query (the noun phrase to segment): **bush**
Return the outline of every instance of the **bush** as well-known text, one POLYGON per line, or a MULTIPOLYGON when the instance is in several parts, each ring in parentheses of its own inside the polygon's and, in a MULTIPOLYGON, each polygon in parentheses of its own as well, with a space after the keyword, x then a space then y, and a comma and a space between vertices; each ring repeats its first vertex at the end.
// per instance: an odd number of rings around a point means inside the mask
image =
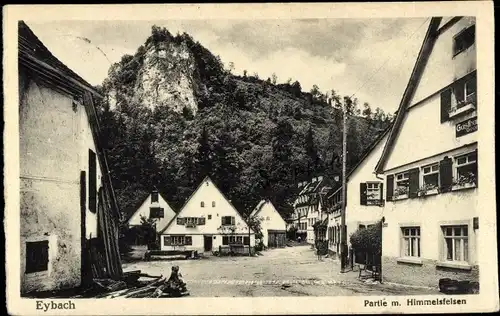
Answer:
POLYGON ((367 228, 359 229, 350 236, 350 240, 352 247, 357 250, 366 252, 375 255, 381 254, 382 246, 382 223, 380 220, 377 224, 367 228))

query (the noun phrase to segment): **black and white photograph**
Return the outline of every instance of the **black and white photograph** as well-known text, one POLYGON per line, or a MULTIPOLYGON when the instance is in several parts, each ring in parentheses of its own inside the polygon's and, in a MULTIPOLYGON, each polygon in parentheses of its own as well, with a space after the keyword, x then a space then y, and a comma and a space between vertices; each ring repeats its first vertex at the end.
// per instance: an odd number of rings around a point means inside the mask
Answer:
POLYGON ((371 313, 435 311, 498 311, 494 142, 494 111, 492 3, 479 1, 462 3, 471 10, 452 9, 453 0, 442 10, 423 14, 426 3, 400 4, 401 11, 385 15, 366 3, 367 12, 358 11, 356 4, 250 4, 98 6, 40 6, 9 6, 8 27, 10 52, 4 60, 6 102, 5 157, 6 208, 5 228, 12 239, 7 241, 7 292, 19 301, 9 306, 12 312, 24 304, 22 314, 93 314, 126 313, 154 314, 371 313))

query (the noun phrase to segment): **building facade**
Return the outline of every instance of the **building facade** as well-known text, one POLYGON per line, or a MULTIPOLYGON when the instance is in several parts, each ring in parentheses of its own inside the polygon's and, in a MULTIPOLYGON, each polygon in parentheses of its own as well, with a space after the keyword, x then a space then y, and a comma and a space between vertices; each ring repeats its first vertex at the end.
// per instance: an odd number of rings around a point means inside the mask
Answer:
POLYGON ((175 212, 170 206, 164 197, 156 189, 148 196, 134 214, 130 218, 128 221, 128 227, 141 226, 141 218, 144 217, 148 219, 153 219, 156 227, 156 231, 158 232, 168 225, 175 215, 175 212))
POLYGON ((323 214, 323 208, 320 203, 320 193, 324 193, 331 188, 329 181, 322 176, 315 177, 309 182, 305 181, 298 184, 298 185, 301 190, 294 203, 294 210, 292 219, 294 222, 297 229, 297 235, 301 237, 302 240, 306 240, 310 244, 314 244, 315 237, 314 230, 315 223, 325 219, 327 213, 323 214))
POLYGON ((200 184, 173 219, 167 226, 160 231, 160 235, 161 250, 191 250, 209 254, 215 251, 229 252, 229 251, 249 253, 249 247, 253 249, 255 245, 255 234, 253 230, 249 228, 244 219, 230 202, 217 187, 211 179, 207 177, 200 184))
POLYGON ((436 287, 440 278, 447 278, 478 281, 478 260, 477 243, 479 236, 479 213, 477 209, 478 186, 477 121, 475 19, 470 17, 453 17, 449 18, 432 18, 420 52, 399 108, 395 122, 376 168, 376 172, 384 177, 386 202, 383 213, 384 218, 382 255, 384 280, 436 287))
POLYGON ((122 272, 117 243, 118 239, 117 228, 120 214, 115 201, 105 157, 99 143, 99 128, 93 101, 98 94, 90 85, 55 58, 22 20, 19 24, 19 97, 20 175, 21 293, 60 290, 81 286, 86 276, 92 278, 90 259, 87 254, 89 239, 106 241, 107 248, 101 250, 108 263, 108 277, 119 277, 122 272))
POLYGON ((263 233, 262 242, 266 248, 286 247, 286 223, 281 216, 274 206, 270 201, 266 200, 262 200, 256 207, 251 214, 252 217, 256 217, 260 219, 261 227, 262 235, 263 233))
MULTIPOLYGON (((383 178, 378 176, 374 173, 374 169, 380 157, 388 136, 389 128, 379 135, 367 149, 360 159, 347 176, 346 183, 346 223, 346 239, 348 248, 351 248, 350 237, 356 230, 365 228, 375 224, 382 219, 383 215, 384 200, 383 191, 383 178)), ((339 187, 328 196, 328 206, 330 214, 328 224, 328 232, 329 250, 337 259, 340 254, 340 245, 342 232, 341 227, 342 187, 339 187)))

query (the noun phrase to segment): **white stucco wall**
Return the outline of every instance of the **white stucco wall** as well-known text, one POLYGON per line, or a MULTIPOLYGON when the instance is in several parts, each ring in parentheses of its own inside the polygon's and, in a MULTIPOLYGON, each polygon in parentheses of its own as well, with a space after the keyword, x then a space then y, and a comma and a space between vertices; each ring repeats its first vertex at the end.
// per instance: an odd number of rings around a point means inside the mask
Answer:
MULTIPOLYGON (((171 250, 175 247, 164 245, 164 235, 184 235, 193 237, 193 245, 184 247, 187 249, 203 251, 203 237, 204 235, 217 237, 213 241, 213 250, 218 249, 219 245, 222 245, 222 235, 221 230, 217 229, 221 226, 223 216, 235 216, 235 232, 229 235, 234 235, 249 236, 249 231, 248 226, 244 220, 233 206, 225 198, 211 180, 207 178, 198 188, 185 205, 178 213, 177 217, 203 217, 207 220, 205 225, 199 225, 191 228, 184 225, 178 225, 175 218, 172 222, 162 234, 161 243, 162 250, 171 250), (201 202, 204 202, 205 206, 201 208, 201 202), (215 207, 212 206, 212 202, 215 202, 215 207)), ((255 234, 251 230, 250 246, 255 246, 255 234)), ((230 234, 226 230, 225 234, 230 234)), ((179 250, 179 247, 174 248, 179 250)))
POLYGON ((268 231, 270 230, 281 231, 286 232, 286 223, 271 202, 267 201, 256 215, 261 219, 261 227, 263 235, 263 242, 266 247, 268 247, 268 231))
POLYGON ((156 220, 156 230, 160 231, 164 229, 176 214, 165 199, 163 198, 161 194, 158 194, 158 202, 151 202, 151 193, 141 205, 133 215, 128 222, 129 226, 141 225, 141 216, 145 216, 145 217, 149 218, 150 212, 150 207, 159 207, 164 209, 164 217, 156 220))
POLYGON ((442 33, 439 36, 433 48, 426 67, 423 72, 421 79, 410 104, 414 104, 420 101, 439 90, 450 84, 457 79, 476 69, 476 45, 474 44, 465 51, 453 57, 453 39, 456 34, 467 27, 475 23, 475 17, 464 17, 442 33))
MULTIPOLYGON (((81 245, 80 176, 81 169, 88 172, 88 148, 95 150, 85 111, 82 105, 73 106, 73 97, 53 89, 40 82, 26 79, 25 74, 22 70, 19 76, 24 83, 20 86, 25 87, 20 96, 20 177, 21 225, 20 229, 21 239, 21 292, 52 290, 74 287, 80 285, 81 245), (26 242, 49 240, 49 262, 47 271, 26 273, 26 242)), ((96 216, 87 209, 85 222, 87 234, 96 237, 96 216)), ((97 162, 98 187, 100 183, 100 170, 97 162)), ((86 191, 88 200, 88 177, 86 191)))
MULTIPOLYGON (((442 88, 475 69, 475 45, 459 55, 452 57, 452 37, 472 22, 467 17, 440 35, 432 52, 418 87, 413 103, 425 99, 419 104, 410 108, 407 112, 392 150, 388 156, 384 176, 439 162, 446 156, 451 157, 477 150, 478 133, 474 132, 457 138, 455 132, 455 123, 477 115, 476 111, 444 123, 440 123, 440 94, 432 95, 442 88)), ((443 261, 444 241, 441 225, 468 224, 469 244, 469 265, 477 264, 476 246, 480 230, 473 230, 473 218, 480 215, 477 209, 477 200, 479 188, 465 188, 454 187, 454 191, 445 193, 429 192, 426 196, 386 202, 383 212, 385 223, 383 230, 383 257, 396 258, 401 257, 401 227, 419 226, 421 231, 421 260, 443 261)), ((384 192, 387 188, 387 183, 384 183, 384 192)), ((453 165, 454 178, 456 170, 453 165)), ((422 176, 419 183, 422 185, 422 176)))
POLYGON ((381 220, 384 208, 382 206, 372 205, 360 205, 360 183, 371 182, 384 183, 383 177, 377 178, 376 174, 374 173, 375 167, 380 157, 388 137, 387 133, 377 144, 375 147, 350 176, 347 182, 347 196, 346 215, 347 237, 348 246, 350 243, 350 235, 356 231, 361 223, 363 225, 373 224, 380 220, 381 220))
MULTIPOLYGON (((436 92, 460 78, 476 69, 476 56, 475 45, 452 58, 453 37, 463 29, 473 23, 474 19, 464 18, 441 34, 437 40, 411 103, 412 105, 428 97, 428 99, 408 109, 400 130, 396 138, 395 143, 397 148, 390 153, 385 169, 386 171, 410 162, 451 150, 457 147, 475 142, 477 138, 477 132, 465 135, 457 138, 455 134, 455 127, 457 123, 477 115, 477 111, 450 120, 444 123, 440 123, 440 95, 436 92)), ((478 104, 478 107, 492 105, 484 105, 478 104)))

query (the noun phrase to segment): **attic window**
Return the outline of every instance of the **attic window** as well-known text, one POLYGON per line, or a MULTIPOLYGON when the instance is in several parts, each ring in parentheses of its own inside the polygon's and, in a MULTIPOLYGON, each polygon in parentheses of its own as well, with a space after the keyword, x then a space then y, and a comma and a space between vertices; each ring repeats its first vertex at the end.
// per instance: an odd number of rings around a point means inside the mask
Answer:
POLYGON ((473 45, 475 41, 475 25, 472 25, 458 34, 454 37, 453 48, 453 56, 455 56, 464 51, 473 45))
POLYGON ((37 272, 44 271, 48 270, 48 253, 49 245, 48 240, 42 240, 44 241, 28 242, 26 244, 26 273, 32 273, 37 272))
POLYGON ((158 192, 153 192, 151 196, 151 201, 152 203, 157 202, 158 202, 158 194, 159 196, 158 192))

